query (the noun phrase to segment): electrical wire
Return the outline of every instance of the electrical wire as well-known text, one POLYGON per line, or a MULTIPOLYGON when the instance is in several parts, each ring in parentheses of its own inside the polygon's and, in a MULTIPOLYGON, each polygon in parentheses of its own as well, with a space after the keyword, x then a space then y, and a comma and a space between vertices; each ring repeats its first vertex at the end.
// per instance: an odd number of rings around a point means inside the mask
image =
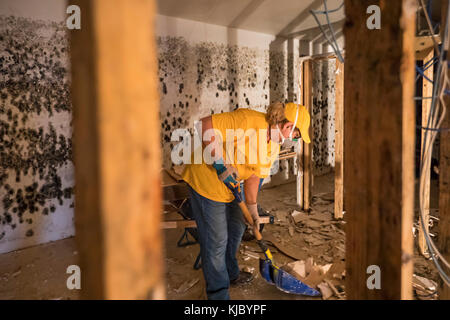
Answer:
POLYGON ((335 32, 330 22, 328 14, 339 10, 344 6, 344 2, 337 8, 332 10, 328 10, 326 0, 323 0, 325 10, 323 11, 310 10, 310 12, 314 18, 323 35, 333 49, 337 57, 341 63, 344 63, 344 59, 342 55, 338 44, 335 36, 335 32), (328 27, 332 37, 330 40, 330 38, 325 31, 318 18, 316 14, 325 14, 327 22, 328 27))
MULTIPOLYGON (((433 90, 431 106, 426 128, 431 130, 425 130, 423 140, 423 144, 421 150, 421 158, 419 192, 419 212, 420 222, 428 249, 431 257, 438 271, 440 276, 446 285, 450 287, 450 278, 442 268, 438 260, 439 258, 446 267, 450 269, 450 264, 439 251, 430 236, 428 231, 425 227, 424 207, 425 189, 425 181, 431 169, 431 156, 434 142, 437 136, 440 131, 440 127, 445 117, 447 110, 444 99, 447 90, 446 89, 450 83, 448 77, 449 64, 443 61, 444 54, 443 54, 445 46, 443 44, 440 51, 434 38, 434 32, 430 22, 427 10, 423 4, 423 0, 420 0, 424 11, 433 41, 435 45, 436 53, 439 57, 438 70, 435 76, 433 90)), ((444 41, 448 36, 448 20, 444 30, 444 41)), ((448 8, 447 17, 450 15, 450 5, 448 8)))
POLYGON ((344 2, 342 2, 340 6, 338 8, 331 10, 326 11, 322 11, 314 10, 315 13, 324 14, 328 13, 326 12, 331 13, 333 13, 338 11, 344 6, 344 2))
POLYGON ((425 6, 423 0, 418 0, 420 4, 425 15, 428 26, 430 31, 430 35, 432 38, 433 44, 436 52, 439 52, 438 45, 434 37, 434 30, 431 24, 430 18, 428 12, 428 11, 425 6))

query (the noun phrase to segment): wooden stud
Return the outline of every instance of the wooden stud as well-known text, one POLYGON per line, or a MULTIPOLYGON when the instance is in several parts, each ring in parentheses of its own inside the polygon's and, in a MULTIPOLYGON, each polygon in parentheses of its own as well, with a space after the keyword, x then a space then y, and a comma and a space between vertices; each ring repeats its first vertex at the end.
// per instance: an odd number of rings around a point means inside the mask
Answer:
MULTIPOLYGON (((442 131, 440 134, 440 150, 439 173, 439 239, 438 248, 446 260, 450 262, 450 131, 442 131)), ((441 300, 450 300, 450 288, 440 279, 439 288, 439 296, 441 300)), ((450 99, 448 95, 445 98, 447 109, 446 117, 441 126, 441 128, 450 128, 450 112, 449 108, 450 104, 450 99)), ((447 11, 448 1, 443 1, 441 10, 442 16, 442 20, 441 25, 445 27, 447 18, 447 11)), ((447 56, 447 61, 450 61, 448 54, 447 56)), ((450 46, 446 48, 449 50, 450 46)), ((450 77, 450 71, 448 76, 450 77)), ((448 275, 448 269, 446 269, 448 275)), ((444 31, 442 27, 442 32, 444 31)))
MULTIPOLYGON (((425 226, 427 233, 429 229, 428 226, 430 207, 430 179, 431 169, 429 165, 425 172, 426 177, 425 180, 425 193, 423 201, 424 201, 424 208, 425 226)), ((432 99, 422 99, 422 127, 429 127, 428 120, 430 115, 432 99)), ((418 237, 419 250, 424 256, 429 257, 429 255, 423 229, 420 226, 418 237)), ((431 97, 433 94, 433 84, 424 78, 423 79, 422 97, 431 97)), ((424 64, 434 58, 434 50, 431 48, 426 56, 423 61, 424 64)), ((433 79, 433 66, 424 71, 424 75, 430 79, 433 79)), ((423 129, 421 132, 421 151, 424 143, 425 131, 423 129)), ((421 226, 421 223, 418 224, 421 226)), ((420 165, 422 166, 422 162, 420 165)))
POLYGON ((335 191, 334 214, 334 219, 339 219, 343 218, 344 188, 343 182, 344 168, 344 131, 343 133, 344 127, 344 64, 337 59, 336 60, 336 72, 335 93, 336 91, 335 100, 335 191))
POLYGON ((312 101, 312 63, 309 59, 303 62, 303 84, 304 82, 303 91, 303 104, 307 109, 311 116, 311 123, 310 127, 309 132, 311 143, 303 143, 304 157, 304 162, 303 160, 304 168, 303 199, 303 209, 306 211, 310 209, 311 202, 312 182, 312 146, 314 142, 313 137, 313 124, 312 101))
POLYGON ((346 236, 346 290, 348 299, 412 299, 413 243, 412 232, 414 208, 414 155, 415 121, 414 90, 414 45, 416 0, 386 1, 368 1, 345 0, 346 21, 344 30, 346 43, 344 118, 344 173, 346 236), (369 30, 366 26, 368 2, 382 7, 382 29, 369 30), (372 276, 376 277, 377 271, 370 271, 369 266, 379 267, 381 287, 369 289, 368 283, 374 284, 372 276))
MULTIPOLYGON (((303 191, 304 185, 304 144, 302 143, 298 151, 296 159, 297 165, 296 188, 296 196, 297 204, 301 210, 303 208, 303 204, 304 200, 303 197, 304 189, 303 191)), ((299 68, 300 70, 298 76, 300 77, 299 100, 301 104, 304 104, 304 63, 299 61, 299 68)), ((300 52, 305 51, 305 42, 300 43, 300 52)), ((309 49, 309 43, 308 46, 309 49)))
POLYGON ((72 95, 74 122, 74 153, 76 180, 76 204, 75 209, 76 239, 80 256, 81 278, 81 296, 85 299, 160 299, 165 297, 165 292, 160 223, 161 219, 160 132, 156 49, 154 38, 154 24, 155 6, 153 0, 80 0, 70 2, 80 7, 82 14, 81 29, 71 31, 71 53, 72 95))

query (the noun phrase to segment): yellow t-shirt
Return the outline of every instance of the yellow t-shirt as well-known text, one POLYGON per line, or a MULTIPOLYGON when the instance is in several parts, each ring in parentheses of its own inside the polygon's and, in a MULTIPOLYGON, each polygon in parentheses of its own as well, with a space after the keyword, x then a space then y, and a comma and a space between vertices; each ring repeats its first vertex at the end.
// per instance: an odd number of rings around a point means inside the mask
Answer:
MULTIPOLYGON (((265 114, 257 111, 246 109, 239 109, 232 112, 212 115, 212 126, 216 130, 215 135, 219 135, 219 139, 223 140, 223 159, 237 169, 240 179, 245 180, 254 174, 263 179, 269 175, 271 166, 276 159, 280 149, 280 145, 271 141, 267 142, 267 131, 269 126, 265 118, 265 114)), ((219 180, 215 169, 209 164, 205 163, 205 157, 202 157, 202 164, 193 164, 194 156, 192 155, 192 164, 188 164, 183 172, 182 177, 197 193, 211 200, 219 202, 230 202, 234 200, 234 196, 221 180, 219 180)))

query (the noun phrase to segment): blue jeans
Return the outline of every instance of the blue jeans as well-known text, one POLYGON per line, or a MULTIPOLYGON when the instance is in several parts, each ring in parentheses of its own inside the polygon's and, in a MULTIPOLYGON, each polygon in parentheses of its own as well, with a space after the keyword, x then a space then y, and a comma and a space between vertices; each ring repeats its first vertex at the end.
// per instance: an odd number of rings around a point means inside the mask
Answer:
POLYGON ((203 273, 206 284, 206 292, 209 300, 229 300, 229 290, 230 280, 234 280, 238 278, 240 272, 236 255, 244 232, 246 228, 242 212, 239 207, 236 201, 229 203, 216 202, 202 196, 189 186, 192 213, 197 225, 198 234, 203 273))

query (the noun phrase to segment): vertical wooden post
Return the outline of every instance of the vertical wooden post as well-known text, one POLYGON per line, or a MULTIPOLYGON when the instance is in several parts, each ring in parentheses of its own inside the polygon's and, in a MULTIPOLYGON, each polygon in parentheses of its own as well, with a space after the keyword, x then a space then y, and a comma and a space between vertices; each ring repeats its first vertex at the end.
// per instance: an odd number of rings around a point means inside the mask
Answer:
POLYGON ((303 203, 303 209, 307 211, 310 209, 311 202, 312 182, 312 163, 313 137, 313 124, 312 101, 312 60, 307 60, 303 62, 303 70, 304 74, 303 81, 304 84, 303 89, 303 103, 309 112, 311 116, 311 123, 309 131, 311 142, 310 144, 304 143, 303 145, 304 153, 304 160, 303 162, 304 166, 303 203))
MULTIPOLYGON (((296 189, 296 194, 297 204, 301 210, 303 209, 304 201, 303 197, 304 191, 304 144, 302 144, 296 158, 297 164, 296 189)), ((298 74, 301 80, 301 86, 299 89, 299 95, 300 95, 299 99, 300 103, 304 104, 304 65, 302 62, 300 65, 300 74, 298 74)), ((300 49, 302 49, 302 45, 300 45, 300 49)))
POLYGON ((80 254, 82 297, 86 299, 131 299, 164 298, 162 243, 160 228, 161 202, 159 112, 157 85, 157 64, 153 25, 155 12, 153 0, 80 0, 70 2, 81 7, 81 30, 72 30, 71 37, 72 99, 74 111, 74 151, 76 179, 76 204, 75 208, 76 238, 80 254))
POLYGON ((344 198, 343 178, 344 172, 344 107, 344 64, 337 59, 336 62, 335 101, 335 192, 334 215, 335 220, 343 218, 344 206, 343 208, 344 198))
MULTIPOLYGON (((430 205, 430 171, 431 167, 426 168, 425 188, 424 205, 424 212, 426 232, 428 230, 429 213, 430 205)), ((432 99, 422 99, 422 127, 428 127, 428 120, 430 115, 432 99)), ((420 252, 428 258, 429 254, 427 247, 424 234, 424 230, 420 226, 419 230, 418 240, 420 252)), ((433 94, 433 84, 426 79, 424 77, 423 80, 422 97, 431 97, 433 94)), ((423 61, 423 65, 424 64, 434 58, 434 50, 430 49, 429 53, 425 57, 423 61)), ((428 69, 424 71, 424 75, 429 79, 433 79, 433 67, 429 67, 428 69)), ((425 132, 423 129, 421 132, 421 151, 425 141, 425 132)), ((422 162, 420 165, 422 166, 422 162)))
MULTIPOLYGON (((446 260, 450 262, 450 131, 440 131, 440 150, 439 173, 439 239, 438 248, 446 260)), ((441 300, 450 300, 450 289, 441 279, 439 286, 439 295, 441 300)), ((445 98, 447 109, 446 117, 441 126, 443 128, 450 128, 450 112, 449 108, 450 104, 450 99, 447 94, 445 98)), ((443 1, 441 10, 442 14, 442 21, 441 25, 445 26, 448 18, 447 15, 448 1, 443 1)), ((443 46, 447 45, 447 50, 449 50, 448 43, 447 44, 443 38, 443 46)), ((448 54, 447 56, 447 61, 450 61, 448 54)))
POLYGON ((346 234, 346 290, 348 299, 412 299, 413 248, 412 229, 414 206, 414 150, 415 128, 414 85, 414 45, 416 0, 386 1, 345 0, 346 21, 344 29, 346 43, 344 80, 345 84, 344 159, 344 174, 346 234), (371 30, 366 27, 367 7, 373 3, 381 7, 382 28, 371 30), (376 278, 380 279, 380 288, 370 286, 377 284, 376 278))

